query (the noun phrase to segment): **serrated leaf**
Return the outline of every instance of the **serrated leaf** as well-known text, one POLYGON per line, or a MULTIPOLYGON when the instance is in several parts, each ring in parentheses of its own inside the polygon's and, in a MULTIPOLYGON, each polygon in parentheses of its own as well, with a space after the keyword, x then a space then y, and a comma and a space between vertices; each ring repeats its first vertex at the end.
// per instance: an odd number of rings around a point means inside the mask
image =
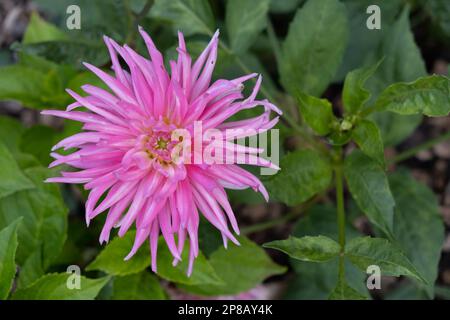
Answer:
POLYGON ((72 281, 70 277, 78 276, 78 275, 67 273, 62 273, 58 274, 54 273, 55 274, 48 274, 40 278, 30 286, 15 292, 12 297, 13 300, 93 300, 110 279, 110 277, 105 277, 97 279, 90 279, 80 275, 80 289, 72 288, 74 289, 69 289, 68 283, 72 281))
POLYGON ((290 206, 294 206, 307 200, 316 194, 326 189, 330 184, 332 176, 332 168, 329 160, 312 150, 307 149, 296 151, 288 154, 280 160, 281 171, 264 182, 272 197, 290 206))
POLYGON ((118 237, 114 238, 97 256, 94 261, 89 264, 86 268, 87 271, 94 270, 100 270, 112 275, 127 275, 140 272, 145 269, 150 265, 150 253, 147 246, 141 246, 141 247, 132 258, 126 261, 124 259, 128 254, 133 246, 136 233, 135 231, 128 231, 122 238, 118 237))
POLYGON ((0 200, 0 227, 7 225, 19 217, 23 217, 23 222, 18 234, 19 242, 16 259, 19 264, 23 264, 36 250, 42 250, 42 262, 44 268, 48 267, 61 250, 66 238, 67 220, 67 214, 68 210, 61 196, 58 185, 43 183, 45 179, 53 175, 50 170, 40 167, 31 167, 24 170, 25 175, 32 183, 32 188, 16 192, 0 200))
POLYGON ((0 142, 0 199, 8 196, 16 192, 23 190, 30 189, 34 187, 31 181, 23 174, 12 155, 4 144, 0 142))
POLYGON ((353 288, 346 283, 345 279, 340 279, 336 287, 331 293, 329 297, 329 300, 367 300, 367 297, 363 295, 353 288))
POLYGON ((376 102, 377 109, 382 111, 386 110, 404 115, 417 114, 421 113, 428 116, 444 116, 450 113, 450 79, 444 76, 433 75, 426 77, 420 78, 413 82, 409 83, 399 83, 391 85, 382 92, 376 102))
POLYGON ((390 190, 388 181, 384 171, 375 161, 356 150, 345 159, 344 172, 350 191, 352 195, 359 207, 367 216, 371 222, 382 230, 387 234, 392 234, 395 202, 390 190))
POLYGON ((186 286, 182 286, 183 290, 196 294, 209 296, 226 295, 231 295, 247 291, 253 288, 270 276, 284 273, 286 268, 274 263, 264 251, 256 244, 244 237, 239 237, 240 246, 231 246, 227 249, 221 247, 210 255, 209 261, 217 274, 222 279, 223 283, 218 285, 186 286))
POLYGON ((434 284, 438 275, 438 267, 441 255, 441 250, 444 239, 444 226, 436 197, 430 189, 415 179, 405 170, 400 170, 391 175, 389 180, 396 203, 394 221, 394 238, 420 273, 427 281, 430 284, 425 288, 430 298, 433 298, 434 292, 434 284))
POLYGON ((306 122, 317 134, 322 135, 326 135, 330 132, 333 121, 337 121, 333 113, 331 103, 326 99, 320 99, 313 96, 310 96, 300 92, 297 92, 297 98, 301 113, 302 116, 306 122))
POLYGON ((17 234, 18 227, 21 221, 20 217, 14 221, 9 225, 1 230, 0 231, 0 300, 5 300, 9 294, 13 281, 16 271, 15 257, 16 251, 18 245, 17 234))
POLYGON ((279 250, 287 254, 292 258, 304 261, 317 262, 324 262, 332 259, 339 255, 340 247, 336 241, 327 237, 319 235, 320 236, 307 236, 300 238, 290 236, 288 239, 269 242, 264 244, 264 247, 279 250))
POLYGON ((249 48, 256 39, 258 35, 264 28, 266 24, 266 20, 269 7, 270 0, 229 0, 226 4, 226 15, 225 22, 229 38, 230 46, 234 53, 243 53, 249 48))
MULTIPOLYGON (((336 280, 339 274, 338 269, 338 259, 334 259, 330 261, 322 263, 306 262, 290 258, 290 262, 295 272, 295 275, 289 285, 285 299, 328 299, 330 293, 336 286, 336 280)), ((336 227, 336 209, 330 205, 316 205, 307 211, 306 215, 295 224, 292 235, 298 237, 321 234, 338 241, 338 231, 336 227)), ((349 285, 368 296, 365 278, 367 277, 366 273, 359 270, 348 261, 345 261, 345 275, 348 280, 349 285)), ((352 239, 360 235, 348 222, 346 229, 346 236, 348 240, 352 239)))
POLYGON ((372 265, 376 265, 380 268, 382 275, 399 276, 403 275, 411 277, 425 283, 428 283, 420 274, 401 250, 387 240, 382 238, 360 237, 352 240, 347 243, 345 251, 346 258, 363 271, 366 271, 368 266, 372 265))
POLYGON ((345 6, 337 0, 316 0, 307 2, 302 8, 298 10, 289 28, 288 34, 282 45, 282 57, 279 71, 281 82, 288 92, 292 94, 297 90, 316 96, 320 96, 332 79, 340 64, 347 41, 348 31, 347 18, 345 6))
POLYGON ((38 12, 33 12, 23 38, 23 43, 27 44, 41 42, 66 39, 67 35, 63 31, 59 29, 55 26, 47 22, 39 16, 38 12))
POLYGON ((164 292, 157 278, 153 275, 148 272, 142 272, 125 276, 118 276, 114 278, 113 287, 113 293, 112 300, 164 300, 165 296, 164 292))
POLYGON ((380 131, 375 123, 369 120, 361 120, 352 131, 352 138, 357 144, 364 153, 379 163, 383 167, 385 166, 384 153, 384 149, 383 142, 380 131))
POLYGON ((353 114, 357 112, 362 109, 365 103, 369 100, 371 93, 364 87, 365 83, 374 73, 382 61, 380 60, 379 62, 371 66, 365 67, 351 71, 347 75, 344 82, 343 95, 342 97, 345 110, 346 113, 353 114))
POLYGON ((174 29, 182 32, 186 36, 197 34, 204 34, 209 35, 214 30, 215 24, 211 8, 207 0, 175 0, 171 1, 161 0, 156 0, 150 12, 151 17, 169 20, 173 25, 174 29))

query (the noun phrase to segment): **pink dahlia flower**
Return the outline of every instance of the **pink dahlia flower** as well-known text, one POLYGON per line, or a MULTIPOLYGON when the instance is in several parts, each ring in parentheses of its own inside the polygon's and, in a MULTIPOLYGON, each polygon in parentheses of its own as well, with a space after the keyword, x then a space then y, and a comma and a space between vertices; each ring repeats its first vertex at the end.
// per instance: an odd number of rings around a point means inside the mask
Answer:
MULTIPOLYGON (((183 35, 179 32, 178 60, 169 62, 170 74, 165 68, 162 56, 147 33, 140 28, 140 32, 146 44, 151 60, 142 57, 126 45, 120 46, 110 38, 103 37, 111 57, 113 76, 88 63, 83 64, 95 74, 109 87, 110 92, 88 84, 81 86, 87 95, 82 96, 70 90, 66 90, 76 101, 67 107, 66 111, 46 110, 41 113, 83 122, 83 131, 60 141, 52 150, 74 148, 78 150, 68 155, 50 153, 55 160, 49 167, 65 164, 80 170, 75 172, 61 172, 61 177, 49 178, 47 182, 80 183, 90 192, 86 204, 86 219, 88 226, 91 219, 107 210, 107 217, 99 239, 100 243, 108 242, 113 227, 119 228, 118 235, 123 236, 134 223, 136 230, 135 243, 126 259, 130 259, 147 238, 150 243, 152 270, 156 272, 158 238, 161 233, 174 259, 174 266, 180 259, 187 236, 190 244, 188 275, 192 272, 193 262, 199 251, 198 242, 199 212, 221 232, 225 247, 228 239, 237 244, 237 240, 229 228, 229 223, 234 233, 239 234, 238 225, 224 189, 242 189, 250 187, 259 192, 268 200, 267 191, 257 178, 234 163, 210 163, 180 160, 172 156, 180 145, 186 145, 182 138, 173 139, 174 130, 183 129, 194 135, 195 123, 201 123, 203 130, 213 128, 223 132, 229 129, 244 129, 240 136, 245 136, 248 129, 263 131, 272 128, 279 118, 270 119, 271 110, 281 115, 280 110, 266 100, 255 100, 262 80, 259 76, 251 95, 244 99, 242 94, 243 83, 257 75, 253 74, 230 80, 221 79, 210 83, 217 56, 218 44, 218 31, 213 37, 205 49, 193 64, 187 51, 183 35), (242 110, 252 108, 263 105, 264 111, 259 117, 238 121, 224 122, 230 117, 242 110), (127 64, 127 69, 122 68, 119 57, 127 64)), ((205 147, 209 146, 214 154, 227 151, 248 163, 275 168, 273 164, 258 156, 261 150, 237 145, 225 138, 222 144, 201 142, 205 147)))

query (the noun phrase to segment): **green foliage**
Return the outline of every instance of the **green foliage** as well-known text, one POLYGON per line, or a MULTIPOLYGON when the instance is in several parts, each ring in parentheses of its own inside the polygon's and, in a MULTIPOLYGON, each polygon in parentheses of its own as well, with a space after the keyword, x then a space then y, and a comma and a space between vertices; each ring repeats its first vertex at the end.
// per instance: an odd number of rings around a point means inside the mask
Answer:
POLYGON ((118 276, 114 278, 113 283, 113 294, 112 299, 117 300, 163 300, 166 298, 163 290, 157 278, 153 275, 148 272, 142 272, 125 276, 118 276))
POLYGON ((151 16, 156 18, 168 20, 173 26, 175 30, 182 30, 185 36, 191 35, 196 33, 209 35, 214 28, 215 24, 214 16, 213 16, 211 8, 207 0, 176 0, 172 1, 156 0, 151 12, 151 16))
POLYGON ((414 266, 399 248, 392 244, 387 239, 366 237, 360 237, 352 240, 346 245, 345 252, 345 256, 355 265, 363 271, 367 270, 367 267, 371 265, 376 265, 380 267, 382 274, 386 275, 397 276, 404 275, 409 276, 426 283, 426 281, 419 273, 414 266))
POLYGON ((357 124, 355 128, 352 132, 352 139, 357 143, 363 153, 377 161, 383 168, 385 163, 384 158, 384 150, 383 143, 380 131, 377 125, 373 122, 369 120, 363 120, 357 124))
POLYGON ((442 218, 439 212, 438 202, 436 197, 430 189, 416 180, 405 170, 400 170, 389 177, 390 184, 396 202, 394 220, 394 237, 407 256, 428 283, 425 289, 429 297, 433 298, 434 284, 436 280, 441 248, 444 238, 444 227, 442 218))
POLYGON ((291 237, 286 240, 275 241, 267 243, 263 246, 265 247, 279 250, 298 260, 316 262, 323 262, 331 260, 339 255, 340 247, 338 243, 332 239, 324 236, 304 236, 306 237, 299 238, 291 237))
POLYGON ((395 202, 389 187, 388 181, 384 171, 375 161, 360 152, 354 151, 351 155, 346 158, 344 170, 349 189, 352 195, 359 207, 367 216, 371 222, 382 230, 387 234, 391 234, 393 229, 394 210, 395 202))
POLYGON ((121 238, 117 237, 113 239, 99 255, 95 259, 95 260, 86 267, 86 271, 93 270, 100 270, 112 275, 122 276, 137 273, 147 268, 150 264, 150 257, 148 249, 144 245, 139 249, 132 259, 128 260, 124 260, 130 251, 133 245, 136 232, 130 231, 121 238))
POLYGON ((13 222, 8 226, 0 231, 0 300, 5 300, 7 297, 11 288, 16 271, 15 259, 15 255, 18 244, 17 237, 17 230, 21 219, 19 218, 13 222))
POLYGON ((332 174, 332 169, 329 160, 315 151, 306 149, 296 151, 288 154, 281 160, 280 167, 283 168, 279 173, 269 178, 265 183, 272 197, 291 206, 299 204, 307 200, 316 194, 325 190, 330 185, 332 174))
POLYGON ((183 289, 189 292, 201 295, 211 296, 218 295, 230 295, 244 292, 253 288, 270 276, 284 273, 286 269, 279 265, 274 263, 260 247, 251 241, 243 237, 238 238, 241 245, 239 246, 232 245, 227 249, 220 247, 210 255, 209 261, 216 273, 222 280, 222 284, 208 284, 196 286, 182 286, 183 289))
POLYGON ((336 287, 331 293, 329 297, 330 300, 365 300, 368 298, 367 297, 361 294, 356 290, 350 286, 346 283, 345 279, 340 279, 336 287))
POLYGON ((420 78, 411 83, 397 83, 390 86, 382 92, 376 102, 376 107, 380 110, 385 110, 405 115, 416 114, 421 113, 428 116, 446 116, 450 111, 450 79, 444 76, 432 76, 420 78))
POLYGON ((71 282, 71 274, 63 273, 58 274, 56 273, 51 273, 40 278, 30 286, 26 288, 18 290, 13 294, 12 299, 17 300, 93 300, 110 279, 109 277, 105 277, 97 279, 90 279, 80 275, 80 289, 70 289, 67 284, 71 282))
POLYGON ((332 130, 332 126, 335 121, 331 103, 325 99, 321 99, 298 92, 297 94, 297 98, 301 113, 303 117, 306 122, 317 134, 322 135, 326 135, 332 130))
POLYGON ((323 92, 333 78, 339 66, 347 43, 348 31, 347 17, 344 5, 336 0, 317 0, 315 1, 307 1, 303 8, 299 9, 290 25, 288 34, 282 46, 282 57, 279 71, 281 82, 288 92, 292 94, 299 90, 309 94, 318 96, 323 92), (334 48, 329 50, 326 48, 334 48))
POLYGON ((229 0, 226 5, 226 17, 225 22, 228 33, 230 46, 235 53, 242 53, 246 51, 256 39, 258 35, 264 28, 266 24, 266 18, 269 7, 269 0, 229 0))

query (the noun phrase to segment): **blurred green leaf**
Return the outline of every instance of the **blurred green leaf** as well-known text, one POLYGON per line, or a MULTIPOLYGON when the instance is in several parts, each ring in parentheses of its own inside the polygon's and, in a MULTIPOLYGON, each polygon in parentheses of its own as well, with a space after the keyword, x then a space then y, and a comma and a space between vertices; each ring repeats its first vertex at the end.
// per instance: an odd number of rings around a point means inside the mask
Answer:
POLYGON ((33 184, 21 171, 12 155, 3 143, 0 143, 0 199, 6 197, 15 193, 19 191, 33 188, 33 184))
POLYGON ((288 34, 282 45, 282 57, 279 71, 282 85, 292 94, 299 90, 315 96, 320 96, 332 79, 340 64, 346 46, 348 33, 347 16, 345 10, 345 6, 336 0, 314 0, 306 3, 296 14, 290 25, 288 34))
POLYGON ((39 16, 38 12, 33 12, 30 18, 30 20, 22 40, 26 44, 42 42, 58 40, 63 40, 67 38, 66 34, 55 26, 47 22, 39 16))
POLYGON ((332 176, 332 168, 329 160, 312 150, 307 149, 296 151, 288 154, 280 160, 281 171, 275 175, 268 178, 264 183, 272 197, 290 206, 295 206, 307 200, 316 194, 325 190, 330 184, 332 176))
POLYGON ((117 237, 112 240, 86 268, 87 271, 94 270, 100 270, 112 275, 127 275, 140 272, 145 269, 150 265, 150 254, 148 249, 146 246, 142 246, 130 260, 126 261, 124 259, 128 254, 133 246, 136 233, 135 231, 129 231, 121 238, 117 237))
POLYGON ((47 126, 41 125, 36 125, 32 127, 25 130, 21 138, 20 143, 20 149, 24 152, 34 155, 43 165, 47 166, 52 160, 49 154, 52 146, 57 143, 57 132, 52 128, 47 126))
POLYGON ((326 262, 338 256, 340 251, 340 247, 338 243, 332 239, 328 238, 329 237, 318 235, 320 236, 307 236, 299 238, 290 236, 288 239, 269 242, 264 244, 264 247, 279 250, 287 254, 291 257, 298 260, 314 262, 326 262))
POLYGON ((387 234, 392 234, 395 202, 390 190, 387 178, 383 169, 376 162, 359 151, 355 150, 345 159, 344 172, 352 196, 355 200, 359 207, 367 216, 371 222, 382 230, 387 234))
POLYGON ((1 230, 0 231, 0 300, 5 300, 9 294, 13 281, 16 271, 15 257, 16 251, 18 245, 17 234, 18 227, 22 219, 18 218, 9 225, 1 230))
POLYGON ((112 300, 163 300, 166 298, 163 290, 157 278, 153 275, 148 272, 142 272, 125 276, 118 276, 114 278, 113 287, 113 293, 112 300))
POLYGON ((381 133, 384 146, 394 146, 398 144, 403 141, 406 137, 410 136, 419 125, 422 121, 422 115, 411 115, 407 116, 393 113, 389 112, 377 112, 372 114, 370 118, 376 123, 381 133))
POLYGON ((70 277, 77 276, 73 274, 63 273, 58 274, 54 273, 52 274, 48 274, 42 277, 28 287, 17 291, 13 294, 12 299, 17 300, 93 300, 110 279, 109 277, 105 277, 96 279, 90 279, 80 275, 80 289, 69 289, 68 284, 71 280, 70 277))
POLYGON ((331 131, 333 122, 337 121, 333 113, 332 106, 330 102, 326 99, 321 99, 302 93, 299 90, 296 95, 302 116, 306 122, 317 134, 322 135, 327 135, 331 131))
POLYGON ((17 288, 19 289, 27 287, 46 273, 43 266, 42 257, 42 250, 38 247, 25 261, 21 266, 17 283, 17 288))
POLYGON ((344 279, 339 279, 338 283, 336 287, 331 293, 329 297, 329 300, 365 300, 368 298, 367 297, 363 295, 353 288, 347 284, 346 280, 344 279))
POLYGON ((62 248, 66 238, 67 220, 67 209, 64 203, 57 185, 42 182, 52 174, 50 170, 40 167, 31 167, 24 170, 24 174, 32 183, 32 188, 26 190, 18 191, 6 197, 0 199, 0 227, 4 227, 19 217, 23 216, 23 221, 18 233, 19 242, 16 259, 21 266, 36 250, 41 250, 43 269, 47 268, 58 254, 62 248))
POLYGON ((378 265, 383 275, 398 276, 405 275, 426 283, 426 281, 400 249, 385 239, 368 237, 360 237, 352 240, 347 243, 345 251, 345 256, 355 265, 363 271, 366 271, 368 266, 373 265, 378 265))
POLYGON ((225 22, 228 34, 230 47, 237 54, 245 52, 257 38, 258 34, 265 28, 266 24, 267 15, 269 8, 269 4, 270 0, 228 0, 226 6, 226 15, 225 22))
POLYGON ((187 242, 181 255, 182 259, 176 266, 173 266, 173 257, 163 239, 161 238, 158 244, 157 271, 158 276, 169 281, 185 285, 218 285, 222 284, 221 278, 214 268, 211 262, 206 259, 204 255, 200 252, 194 263, 193 270, 191 276, 187 276, 188 265, 189 261, 189 245, 187 242))
POLYGON ((445 116, 450 113, 450 79, 444 76, 434 75, 426 77, 420 78, 413 82, 409 83, 397 83, 390 86, 382 92, 376 102, 376 108, 383 111, 386 110, 404 115, 422 113, 428 116, 445 116))
POLYGON ((276 13, 279 14, 286 13, 295 10, 298 6, 304 2, 304 0, 271 0, 270 3, 270 12, 276 13))
POLYGON ((391 175, 389 180, 396 203, 394 221, 394 238, 420 273, 430 284, 425 287, 429 297, 433 299, 434 288, 434 284, 438 275, 438 268, 441 255, 441 248, 444 241, 444 226, 440 212, 438 201, 432 190, 415 179, 405 170, 400 170, 391 175))
POLYGON ((0 116, 0 140, 9 151, 13 154, 19 152, 19 143, 21 136, 25 130, 25 129, 19 121, 14 118, 6 116, 0 116))
POLYGON ((195 294, 208 296, 231 295, 247 291, 253 288, 270 276, 284 273, 286 269, 272 261, 263 249, 248 239, 243 237, 239 237, 240 246, 232 245, 227 249, 221 247, 211 254, 209 261, 217 274, 223 280, 223 284, 207 284, 199 286, 181 286, 184 290, 195 294))
POLYGON ((211 34, 215 27, 214 17, 210 6, 207 0, 174 0, 170 1, 162 0, 156 0, 150 12, 151 17, 168 20, 169 22, 173 24, 174 29, 182 32, 186 36, 197 34, 211 35, 211 34))
POLYGON ((439 30, 439 32, 444 38, 445 43, 448 44, 450 40, 450 3, 445 0, 428 0, 426 1, 422 1, 419 3, 423 4, 424 8, 431 18, 435 27, 439 30))
POLYGON ((365 154, 372 158, 376 161, 384 168, 385 164, 384 155, 384 148, 382 139, 380 131, 375 123, 369 120, 361 120, 352 131, 352 138, 357 144, 365 154))

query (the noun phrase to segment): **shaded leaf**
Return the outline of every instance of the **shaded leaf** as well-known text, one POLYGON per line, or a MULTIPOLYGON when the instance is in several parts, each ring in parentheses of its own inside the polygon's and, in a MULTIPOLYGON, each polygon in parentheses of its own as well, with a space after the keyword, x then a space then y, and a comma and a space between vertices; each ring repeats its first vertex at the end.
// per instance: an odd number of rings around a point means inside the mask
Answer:
POLYGON ((114 278, 113 289, 113 293, 112 300, 164 300, 165 296, 164 292, 157 278, 153 275, 148 272, 142 272, 125 276, 118 276, 114 278))
POLYGON ((20 218, 13 222, 5 228, 0 231, 0 300, 4 300, 8 297, 13 281, 16 271, 15 257, 16 251, 18 245, 17 234, 18 227, 21 220, 20 218))
POLYGON ((321 99, 298 92, 297 94, 297 98, 301 113, 302 116, 306 122, 317 134, 321 135, 325 135, 329 133, 332 127, 333 121, 337 121, 333 113, 331 103, 326 99, 321 99))
POLYGON ((375 123, 369 120, 363 120, 358 123, 352 132, 352 138, 357 144, 364 153, 379 163, 383 168, 385 164, 384 155, 384 149, 383 142, 380 131, 375 123))

